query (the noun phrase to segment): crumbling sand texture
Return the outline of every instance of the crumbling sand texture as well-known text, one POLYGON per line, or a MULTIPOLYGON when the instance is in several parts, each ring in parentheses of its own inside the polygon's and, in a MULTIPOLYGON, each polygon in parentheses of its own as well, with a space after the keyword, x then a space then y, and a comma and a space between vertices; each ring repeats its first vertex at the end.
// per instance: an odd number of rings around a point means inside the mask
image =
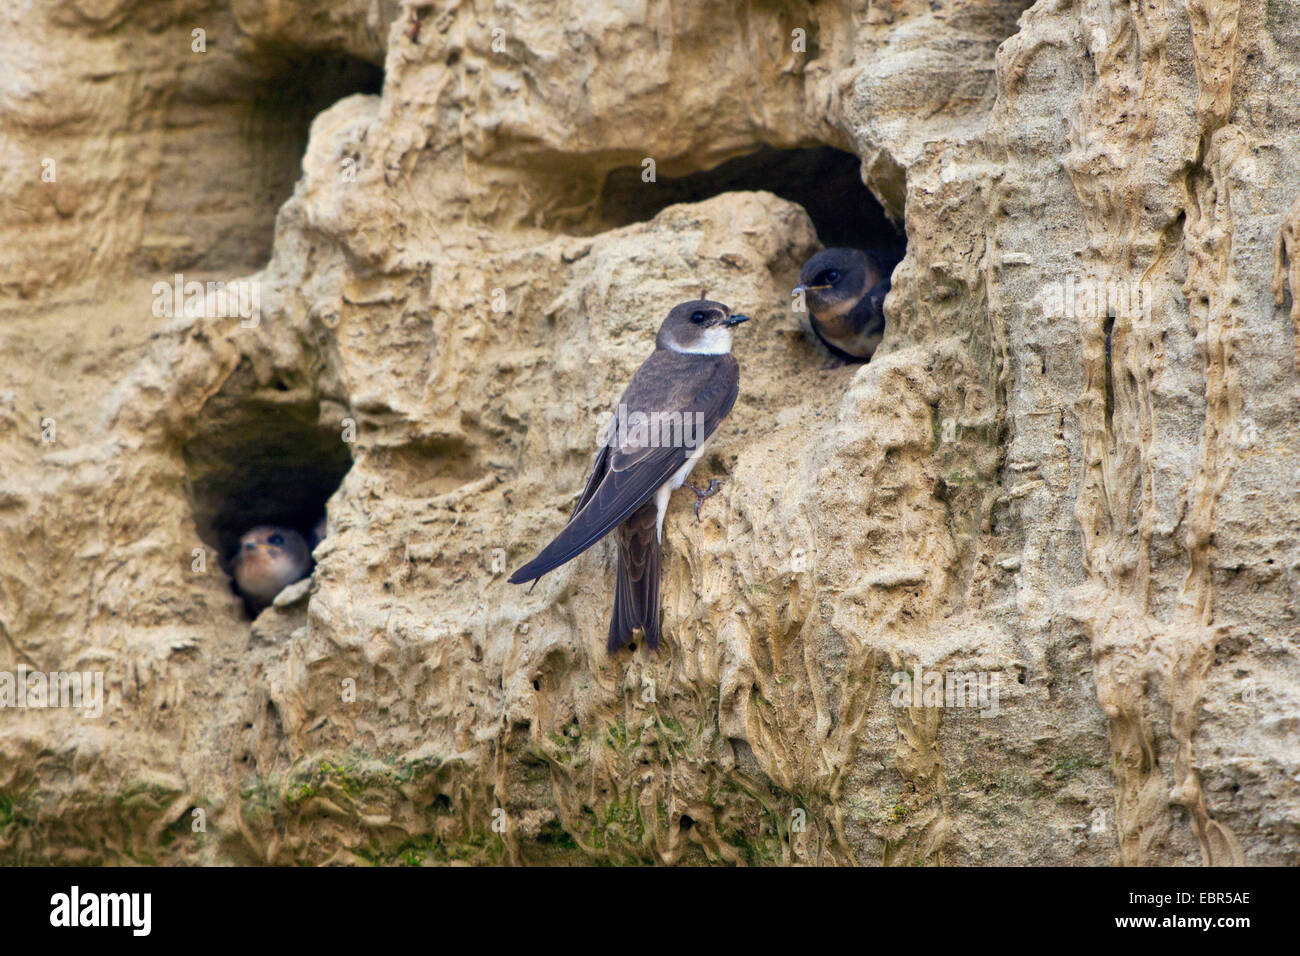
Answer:
POLYGON ((734 4, 570 2, 70 2, 0 12, 0 455, 0 667, 103 672, 105 713, 0 709, 0 863, 192 863, 1289 864, 1300 864, 1300 414, 1300 19, 1287 3, 972 0, 734 4), (672 305, 703 290, 755 318, 735 334, 742 393, 694 478, 725 482, 696 522, 689 493, 675 498, 667 523, 660 652, 604 653, 615 561, 610 540, 526 590, 504 580, 560 528, 589 468, 599 426, 672 305), (789 304, 800 264, 824 242, 807 210, 856 202, 789 176, 816 146, 845 150, 909 244, 886 305, 892 326, 871 364, 830 368, 789 304), (328 496, 329 528, 314 574, 250 625, 220 565, 234 535, 268 503, 310 511, 328 496), (256 280, 261 318, 155 313, 155 283, 256 280), (997 714, 898 697, 917 670, 995 678, 997 714), (701 198, 667 207, 641 193, 682 180, 701 198), (1124 308, 1093 308, 1096 290, 1125 290, 1124 308))

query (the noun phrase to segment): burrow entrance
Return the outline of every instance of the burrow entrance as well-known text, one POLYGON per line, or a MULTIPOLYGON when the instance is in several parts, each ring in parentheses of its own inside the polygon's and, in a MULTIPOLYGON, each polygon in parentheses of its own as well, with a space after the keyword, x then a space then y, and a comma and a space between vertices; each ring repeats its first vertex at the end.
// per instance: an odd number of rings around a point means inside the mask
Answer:
POLYGON ((604 181, 599 204, 600 218, 616 226, 649 220, 668 205, 701 201, 728 191, 766 190, 802 206, 808 213, 824 246, 846 246, 879 250, 901 260, 906 244, 905 234, 888 218, 883 207, 862 181, 860 160, 856 155, 830 147, 787 149, 767 148, 727 161, 712 169, 675 177, 658 176, 655 183, 643 182, 641 166, 621 167, 611 171, 604 181))
POLYGON ((220 392, 207 402, 197 433, 183 448, 193 514, 200 539, 220 554, 222 568, 228 570, 243 533, 260 524, 277 525, 294 529, 310 541, 312 528, 325 515, 327 499, 337 490, 353 462, 342 428, 322 422, 320 399, 302 386, 294 389, 278 378, 268 387, 255 387, 251 365, 244 363, 220 392))
POLYGON ((183 82, 170 108, 155 182, 145 214, 145 234, 136 258, 145 271, 177 271, 186 269, 256 271, 270 259, 276 215, 299 181, 311 123, 320 113, 347 95, 380 93, 385 75, 381 67, 353 56, 264 50, 242 57, 221 59, 216 45, 211 56, 183 82))

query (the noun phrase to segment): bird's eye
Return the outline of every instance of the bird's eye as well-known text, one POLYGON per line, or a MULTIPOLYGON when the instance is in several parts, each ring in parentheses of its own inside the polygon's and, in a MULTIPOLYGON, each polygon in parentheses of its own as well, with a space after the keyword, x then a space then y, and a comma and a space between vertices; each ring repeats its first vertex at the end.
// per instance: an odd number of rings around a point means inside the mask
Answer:
POLYGON ((706 319, 706 314, 701 311, 696 311, 691 316, 691 321, 697 324, 701 323, 706 319))
POLYGON ((818 284, 835 284, 840 278, 840 273, 836 270, 833 269, 824 271, 819 278, 818 284))
POLYGON ((273 534, 268 539, 268 543, 274 546, 280 546, 284 544, 284 539, 282 535, 278 534, 273 534))

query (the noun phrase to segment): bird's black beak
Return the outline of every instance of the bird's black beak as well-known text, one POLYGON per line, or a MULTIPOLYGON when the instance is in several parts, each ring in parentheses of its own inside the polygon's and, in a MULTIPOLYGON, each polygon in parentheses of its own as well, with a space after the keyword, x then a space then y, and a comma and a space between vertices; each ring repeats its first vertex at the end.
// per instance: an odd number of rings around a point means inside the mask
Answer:
POLYGON ((722 323, 727 326, 734 326, 750 320, 749 316, 741 314, 733 314, 722 323))

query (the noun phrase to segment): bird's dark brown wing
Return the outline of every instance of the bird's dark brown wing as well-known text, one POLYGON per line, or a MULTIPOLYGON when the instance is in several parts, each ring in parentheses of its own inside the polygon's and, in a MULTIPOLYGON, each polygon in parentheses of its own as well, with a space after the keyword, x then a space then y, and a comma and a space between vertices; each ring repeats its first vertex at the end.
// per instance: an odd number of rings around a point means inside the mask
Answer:
POLYGON ((731 355, 692 355, 659 348, 639 368, 619 402, 618 415, 640 412, 654 421, 653 413, 681 413, 684 422, 694 422, 697 412, 700 416, 700 429, 678 433, 694 440, 688 445, 681 441, 638 443, 635 429, 630 422, 627 435, 619 435, 616 424, 607 455, 602 454, 606 471, 593 489, 590 479, 581 504, 559 535, 537 557, 511 575, 511 584, 533 580, 584 552, 653 497, 656 491, 677 472, 699 445, 709 437, 733 407, 738 392, 739 366, 731 355))
POLYGON ((593 467, 583 491, 570 515, 570 520, 585 506, 601 483, 608 469, 608 465, 611 448, 609 444, 605 443, 601 447, 596 457, 593 467))
POLYGON ((883 334, 886 322, 883 310, 883 302, 890 290, 890 279, 886 277, 869 291, 848 316, 848 324, 854 335, 883 334))

